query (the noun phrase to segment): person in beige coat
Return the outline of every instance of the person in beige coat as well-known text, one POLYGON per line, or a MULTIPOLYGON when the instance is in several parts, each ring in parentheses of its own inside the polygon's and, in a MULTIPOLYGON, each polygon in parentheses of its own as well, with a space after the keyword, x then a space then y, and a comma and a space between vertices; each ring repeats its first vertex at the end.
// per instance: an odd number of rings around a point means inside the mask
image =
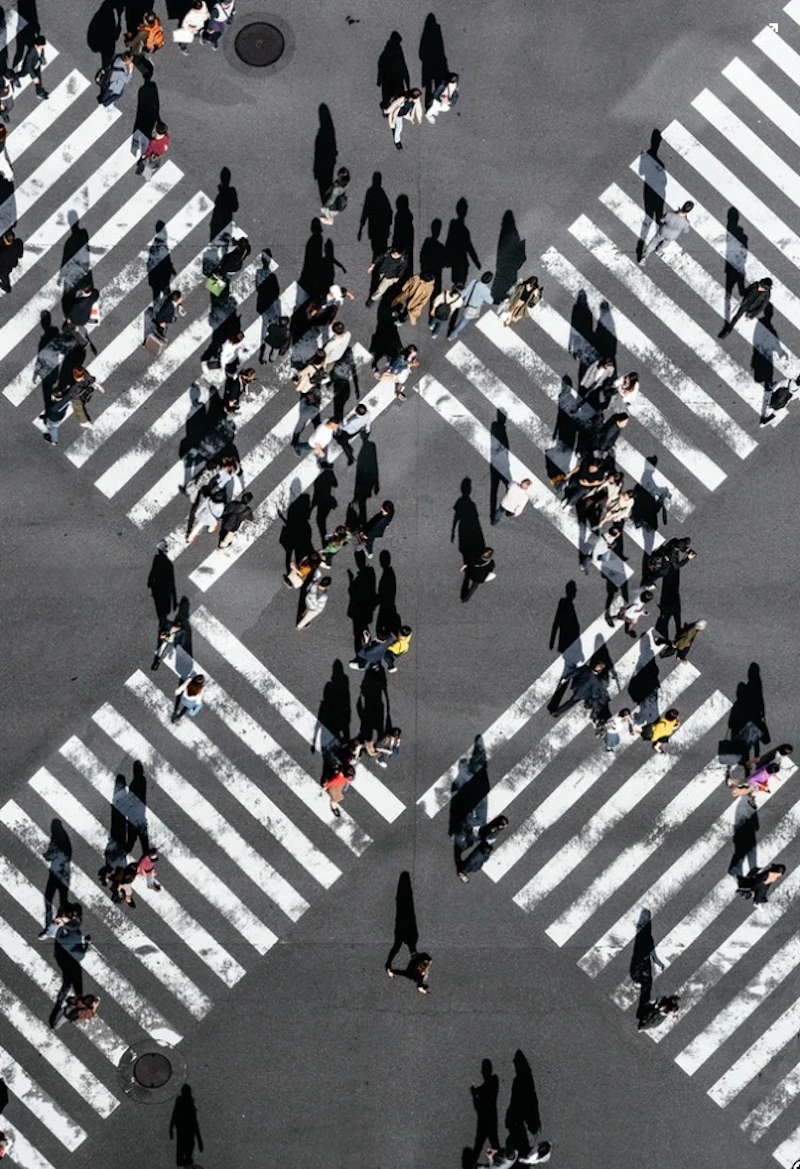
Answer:
POLYGON ((404 284, 401 290, 392 302, 392 307, 405 304, 408 310, 408 317, 410 324, 415 325, 429 302, 435 286, 435 279, 432 274, 425 272, 411 276, 404 284))

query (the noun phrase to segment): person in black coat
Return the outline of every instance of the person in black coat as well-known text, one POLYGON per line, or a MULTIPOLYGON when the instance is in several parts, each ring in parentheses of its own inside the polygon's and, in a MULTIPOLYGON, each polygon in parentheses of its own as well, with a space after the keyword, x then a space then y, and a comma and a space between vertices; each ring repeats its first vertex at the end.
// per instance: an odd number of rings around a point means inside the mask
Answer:
POLYGON ((17 237, 12 229, 8 229, 2 236, 0 240, 0 287, 7 293, 11 292, 10 274, 18 266, 23 255, 24 249, 23 241, 17 237))
POLYGON ((746 288, 736 312, 729 322, 724 325, 718 336, 723 339, 730 334, 738 321, 744 315, 749 319, 756 319, 762 315, 770 300, 771 294, 772 280, 768 277, 763 277, 746 288))
POLYGON ((363 542, 365 554, 370 560, 373 556, 374 541, 383 536, 394 516, 394 505, 392 501, 387 500, 382 503, 380 511, 366 523, 359 533, 359 539, 363 542))
POLYGON ((226 503, 221 520, 219 547, 224 548, 231 544, 236 533, 244 522, 253 522, 254 515, 250 505, 253 498, 252 493, 244 492, 239 499, 232 500, 226 503))

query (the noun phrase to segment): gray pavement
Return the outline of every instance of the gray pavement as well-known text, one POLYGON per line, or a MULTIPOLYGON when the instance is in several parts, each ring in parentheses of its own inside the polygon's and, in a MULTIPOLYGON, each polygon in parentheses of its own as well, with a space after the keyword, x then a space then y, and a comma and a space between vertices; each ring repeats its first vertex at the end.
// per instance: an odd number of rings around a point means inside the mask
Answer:
MULTIPOLYGON (((792 892, 774 894, 775 921, 767 935, 693 1006, 677 1029, 656 1046, 609 997, 625 978, 631 945, 593 981, 575 963, 730 806, 724 788, 658 841, 656 853, 562 946, 544 932, 625 849, 640 840, 726 737, 725 713, 530 914, 511 898, 586 829, 650 755, 636 745, 499 880, 455 881, 447 809, 432 818, 416 803, 553 663, 549 628, 567 581, 577 580, 577 621, 584 630, 601 614, 606 587, 596 571, 581 575, 575 550, 539 508, 490 530, 491 471, 460 420, 413 391, 374 425, 378 476, 368 508, 389 497, 398 507, 385 547, 397 578, 397 609, 416 631, 410 658, 389 681, 390 716, 405 732, 400 762, 376 776, 404 805, 395 821, 354 790, 344 807, 371 843, 362 856, 287 787, 299 768, 318 780, 320 759, 286 697, 259 691, 240 664, 205 637, 202 612, 218 620, 316 718, 337 709, 355 730, 362 676, 335 668, 352 654, 347 551, 335 563, 329 609, 304 635, 293 632, 297 597, 283 588, 279 521, 208 590, 197 588, 212 539, 176 559, 176 592, 190 598, 195 655, 230 699, 223 710, 210 701, 195 728, 211 748, 176 738, 126 682, 139 669, 166 709, 172 674, 147 675, 156 627, 146 580, 157 541, 185 520, 185 501, 177 496, 140 529, 126 515, 174 462, 183 427, 109 500, 94 485, 186 390, 199 371, 195 354, 80 466, 65 457, 77 428, 49 451, 32 424, 41 402, 39 389, 16 408, 5 398, 2 607, 6 617, 4 790, 46 835, 60 813, 74 846, 74 864, 92 878, 99 861, 85 822, 32 777, 44 766, 106 832, 109 804, 59 749, 76 735, 108 773, 130 776, 134 751, 92 717, 110 703, 150 748, 147 807, 231 889, 232 899, 278 935, 263 957, 164 849, 164 887, 246 972, 233 988, 221 985, 193 927, 179 940, 158 906, 142 903, 133 920, 214 1004, 202 1021, 132 955, 130 944, 95 910, 85 913, 100 954, 180 1031, 205 1146, 199 1164, 458 1165, 475 1132, 469 1089, 489 1057, 500 1077, 500 1137, 518 1048, 533 1069, 543 1134, 556 1143, 553 1164, 776 1165, 771 1154, 800 1122, 790 1101, 756 1145, 738 1127, 794 1068, 795 1043, 787 1043, 723 1110, 706 1092, 794 1002, 791 973, 691 1079, 673 1060, 782 949, 793 956, 792 892), (435 957, 428 999, 381 972, 392 935, 397 877, 410 871, 422 946, 435 957), (451 520, 467 476, 484 535, 497 548, 498 576, 463 607, 451 520), (257 820, 242 793, 242 777, 260 787, 342 875, 328 889, 257 820), (296 920, 263 895, 243 858, 246 844, 281 875, 310 907, 296 920), (176 773, 238 833, 239 846, 204 828, 196 794, 174 801, 176 773)), ((778 11, 735 4, 673 6, 666 15, 635 5, 496 4, 490 13, 449 3, 436 10, 450 67, 462 74, 463 95, 455 113, 406 137, 396 153, 378 110, 374 66, 393 27, 400 31, 412 81, 417 77, 424 5, 382 18, 342 3, 278 13, 295 35, 291 61, 268 79, 249 75, 234 63, 230 34, 216 56, 197 45, 185 60, 170 45, 155 63, 161 110, 174 136, 171 158, 185 176, 109 256, 95 258, 98 287, 112 281, 150 240, 156 215, 169 219, 199 190, 213 200, 223 165, 238 193, 237 225, 275 257, 280 291, 300 276, 317 197, 314 159, 333 165, 331 144, 318 139, 320 103, 330 107, 337 163, 352 170, 351 203, 328 235, 356 297, 345 316, 366 345, 375 319, 363 306, 370 244, 356 238, 362 198, 377 168, 390 201, 408 195, 417 254, 435 217, 447 228, 461 196, 480 267, 542 275, 548 311, 569 322, 575 296, 539 259, 552 245, 610 300, 623 368, 640 367, 645 393, 675 426, 659 437, 648 416, 633 419, 629 441, 685 494, 694 511, 666 533, 689 532, 700 555, 682 574, 684 618, 710 621, 691 659, 700 675, 676 703, 688 718, 716 691, 732 702, 751 662, 759 663, 773 744, 794 736, 794 417, 772 431, 724 383, 720 357, 702 353, 668 308, 654 313, 567 229, 584 214, 631 257, 636 240, 599 196, 614 182, 641 208, 641 182, 629 168, 654 129, 677 119, 791 226, 798 188, 741 155, 690 103, 707 86, 795 170, 797 147, 719 73, 737 54, 796 109, 795 85, 749 42, 769 20, 800 53, 800 27, 778 11), (632 355, 625 317, 718 403, 731 423, 714 428, 666 389, 663 363, 632 355), (678 455, 678 434, 725 472, 717 489, 678 455), (760 444, 742 459, 730 443, 736 425, 760 444)), ((103 1159, 124 1166, 169 1158, 170 1105, 122 1105, 105 1121, 22 1036, 16 1022, 1 1023, 0 1044, 88 1134, 68 1159, 79 1169, 103 1159)), ((588 729, 563 743, 509 809, 513 832, 551 794, 577 783, 595 743, 588 729)), ((467 350, 552 429, 556 410, 540 380, 473 326, 462 337, 467 350)), ((445 342, 422 339, 422 376, 430 375, 488 431, 497 418, 485 381, 454 365, 445 342)), ((60 54, 50 67, 55 84, 74 68, 91 81, 99 59, 86 43, 87 12, 75 0, 39 18, 60 54)), ((34 901, 3 896, 2 919, 33 946, 45 866, 5 814, 2 854, 35 888, 34 901)), ((19 222, 24 239, 126 139, 136 102, 130 92, 118 123, 19 222)), ((534 766, 556 724, 541 704, 488 758, 489 784, 534 766)), ((655 985, 658 994, 681 986, 752 912, 739 902, 726 906, 655 985)), ((725 876, 728 838, 653 917, 655 947, 725 876)), ((15 995, 36 1017, 47 1018, 48 997, 6 931, 5 1011, 15 995)), ((646 275, 714 338, 718 318, 668 262, 650 261, 646 275)), ((65 1162, 56 1132, 18 1106, 19 1086, 4 1114, 47 1158, 35 1163, 17 1140, 18 1161, 42 1169, 65 1162)), ((30 175, 95 108, 92 88, 30 146, 18 171, 30 175)), ((575 372, 553 316, 522 323, 517 334, 559 376, 575 372)), ((665 143, 660 155, 668 169, 722 224, 738 192, 717 192, 665 143)), ((0 305, 0 328, 59 271, 60 242, 0 305)), ((779 250, 745 214, 751 249, 789 290, 797 288, 788 236, 779 250)), ((134 286, 94 334, 101 350, 148 305, 147 284, 134 286)), ((244 460, 291 405, 294 390, 283 386, 242 433, 244 460)), ((109 1090, 118 1092, 113 1067, 82 1034, 58 1034, 109 1090)), ((140 186, 130 174, 81 219, 91 236, 140 186)), ((153 375, 138 349, 109 379, 110 404, 153 375)), ((134 1011, 103 988, 103 1019, 125 1043, 140 1037, 134 1011)), ((760 812, 762 837, 794 823, 791 781, 760 812)), ((546 484, 544 461, 527 428, 510 421, 509 449, 546 484)), ((252 486, 258 503, 298 466, 284 448, 252 486)), ((37 328, 3 357, 5 384, 13 384, 36 353, 37 328)), ((337 460, 330 485, 337 521, 356 490, 356 472, 337 460)), ((707 248, 700 221, 686 249, 719 283, 724 262, 707 248)), ((174 250, 178 270, 208 241, 207 221, 174 250)), ((725 350, 749 374, 750 345, 734 335, 725 350)), ((797 353, 800 339, 785 313, 775 320, 782 341, 797 353)), ((614 661, 633 645, 617 633, 609 646, 614 661)), ((797 869, 794 830, 779 855, 797 869)), ((263 10, 242 0, 236 28, 263 10)), ((15 124, 33 111, 32 94, 21 95, 15 124)), ((186 301, 200 319, 206 299, 199 288, 186 301)), ((629 538, 625 548, 634 569, 642 553, 629 538)))

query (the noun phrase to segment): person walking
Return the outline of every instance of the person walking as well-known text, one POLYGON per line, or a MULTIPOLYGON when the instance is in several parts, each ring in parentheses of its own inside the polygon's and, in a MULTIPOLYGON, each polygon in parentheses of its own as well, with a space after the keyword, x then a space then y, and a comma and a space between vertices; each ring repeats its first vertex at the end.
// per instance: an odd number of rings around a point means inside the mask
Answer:
POLYGON ((637 372, 632 371, 616 378, 613 383, 613 388, 615 392, 619 394, 624 404, 626 404, 635 398, 639 391, 639 376, 637 372))
POLYGON ((149 11, 144 13, 136 32, 132 35, 126 36, 126 44, 133 56, 135 65, 139 68, 147 81, 152 76, 153 66, 147 58, 164 48, 165 39, 162 24, 154 11, 149 11))
POLYGON ((72 404, 70 396, 67 391, 54 390, 43 415, 47 431, 43 437, 53 446, 57 445, 59 440, 58 435, 60 426, 66 418, 72 404))
POLYGON ((90 347, 97 353, 88 336, 88 327, 95 319, 100 294, 89 277, 81 281, 79 285, 67 295, 63 329, 73 337, 77 345, 85 349, 90 347))
POLYGON ((397 357, 392 360, 387 369, 381 372, 376 371, 375 375, 378 381, 393 382, 395 390, 395 397, 400 401, 405 401, 407 397, 404 387, 413 369, 418 368, 420 364, 418 354, 418 348, 414 345, 408 345, 397 357))
POLYGON ((431 334, 434 339, 448 326, 455 311, 461 307, 463 303, 461 288, 457 283, 450 290, 443 289, 431 300, 429 315, 429 325, 431 334))
POLYGON ((168 618, 163 622, 159 630, 157 645, 151 667, 151 671, 156 671, 168 654, 176 654, 178 648, 182 648, 187 643, 188 633, 184 620, 181 616, 177 615, 173 619, 168 618))
POLYGON ((455 316, 455 322, 449 330, 448 335, 449 339, 454 340, 461 334, 470 322, 477 320, 484 308, 492 303, 492 295, 490 286, 495 274, 490 271, 485 271, 480 277, 474 279, 467 284, 462 294, 463 303, 455 316))
POLYGON ((327 792, 332 813, 337 819, 342 815, 339 806, 343 800, 355 775, 355 768, 351 765, 343 765, 337 772, 322 783, 322 791, 327 792))
POLYGON ((397 727, 390 727, 382 737, 376 741, 369 740, 364 743, 364 747, 368 754, 374 761, 377 766, 386 769, 391 761, 399 755, 401 739, 401 729, 397 727))
POLYGON ((91 427, 92 423, 87 411, 88 404, 95 391, 104 394, 105 390, 95 377, 84 368, 79 366, 72 370, 73 383, 68 390, 74 416, 82 427, 91 427))
POLYGON ((228 498, 228 494, 225 488, 217 486, 213 487, 209 486, 200 497, 192 515, 192 526, 186 538, 187 545, 192 544, 196 541, 198 535, 205 529, 210 535, 218 531, 228 498))
POLYGON ((688 201, 675 211, 667 210, 663 218, 660 222, 656 233, 644 249, 638 264, 643 267, 654 252, 659 252, 665 243, 677 241, 684 234, 690 230, 688 216, 694 207, 693 201, 688 201))
POLYGON ((219 50, 219 40, 232 22, 235 10, 235 0, 218 0, 211 8, 210 16, 202 35, 202 42, 212 48, 213 52, 219 50))
POLYGON ((224 506, 220 526, 220 537, 218 547, 227 548, 233 543, 236 534, 244 523, 253 522, 254 515, 251 505, 253 497, 252 492, 244 492, 239 498, 228 501, 224 506))
POLYGON ((281 359, 288 354, 291 346, 291 338, 290 317, 282 316, 270 322, 267 327, 259 353, 259 360, 262 365, 267 361, 271 363, 276 352, 281 359), (268 354, 265 360, 265 353, 268 348, 268 354))
POLYGON ((205 675, 197 673, 182 681, 175 691, 176 705, 172 717, 172 722, 176 723, 186 714, 195 719, 202 708, 203 702, 202 698, 205 685, 205 675))
POLYGON ((639 1012, 638 1025, 639 1031, 653 1028, 663 1021, 665 1017, 675 1014, 679 1011, 681 999, 677 994, 669 996, 662 996, 654 1001, 647 1002, 639 1012))
POLYGON ((5 125, 0 125, 0 177, 8 186, 13 187, 14 181, 14 168, 8 153, 7 144, 8 132, 5 125))
POLYGON ((313 574, 305 592, 303 612, 296 624, 297 629, 304 629, 314 620, 320 616, 328 602, 328 591, 333 579, 329 576, 323 576, 319 568, 313 574))
POLYGON ((210 17, 210 13, 205 0, 193 0, 193 2, 181 21, 179 28, 174 36, 180 50, 184 55, 188 55, 189 47, 202 32, 210 17))
POLYGON ((99 71, 97 76, 101 89, 98 101, 104 106, 109 107, 120 100, 131 82, 134 68, 134 57, 130 49, 114 56, 111 64, 107 69, 99 71))
POLYGON ((358 538, 368 559, 373 559, 375 540, 383 537, 394 517, 395 508, 392 500, 384 500, 379 511, 369 519, 365 525, 358 531, 358 538))
POLYGON ((294 444, 295 453, 299 456, 305 453, 311 452, 315 453, 320 467, 324 469, 330 466, 328 458, 328 451, 331 443, 339 428, 339 424, 336 419, 330 418, 319 424, 314 431, 309 442, 303 442, 299 441, 294 444))
POLYGON ((763 277, 747 287, 733 316, 723 327, 718 334, 719 338, 725 338, 731 333, 735 326, 743 315, 749 320, 753 320, 761 316, 769 303, 771 296, 772 280, 768 277, 763 277))
POLYGON ((632 598, 608 619, 610 624, 620 621, 624 622, 625 631, 631 638, 637 638, 636 627, 641 618, 648 615, 647 605, 654 597, 653 591, 645 588, 635 589, 632 598))
POLYGON ((426 121, 430 124, 434 124, 439 115, 450 111, 457 104, 459 97, 459 79, 458 74, 452 73, 434 89, 429 107, 425 114, 426 121))
POLYGON ((361 433, 365 438, 369 435, 374 416, 365 403, 361 402, 344 418, 334 436, 343 449, 349 465, 353 465, 355 458, 352 451, 351 440, 361 433))
POLYGON ((83 995, 69 995, 65 1000, 60 1012, 54 1019, 52 1025, 53 1029, 57 1029, 67 1022, 87 1022, 97 1015, 100 1004, 100 997, 91 993, 83 995))
POLYGON ((25 251, 23 242, 10 227, 2 235, 0 239, 0 287, 7 294, 11 293, 10 274, 19 264, 25 251))
POLYGON ((631 710, 627 707, 622 709, 616 714, 607 719, 603 728, 604 745, 607 752, 615 752, 620 746, 628 747, 636 738, 640 737, 641 731, 634 723, 631 710))
POLYGON ((47 45, 46 37, 38 33, 34 38, 33 42, 26 52, 21 70, 17 75, 18 79, 27 76, 31 78, 35 84, 35 94, 41 100, 48 100, 49 94, 42 84, 42 72, 46 64, 45 53, 47 45))
POLYGON ((315 351, 306 364, 293 375, 292 380, 298 394, 308 393, 312 388, 318 388, 329 380, 325 374, 325 368, 326 354, 324 349, 320 348, 315 351))
POLYGON ((13 91, 18 82, 13 71, 8 70, 0 75, 0 120, 7 125, 10 121, 10 115, 14 108, 15 102, 13 91))
POLYGON ((773 862, 767 866, 751 869, 747 875, 737 877, 737 893, 744 899, 753 899, 754 907, 767 903, 770 887, 783 877, 786 871, 786 865, 773 862))
POLYGON ((435 286, 435 278, 431 273, 421 272, 410 277, 404 284, 401 290, 394 298, 391 303, 393 308, 404 308, 407 313, 408 322, 412 325, 416 325, 423 311, 429 302, 435 286))
POLYGON ((321 558, 319 566, 330 571, 332 559, 355 537, 353 531, 346 525, 338 525, 332 533, 326 534, 324 544, 319 553, 321 558))
POLYGON ((780 413, 786 409, 800 385, 800 376, 795 379, 785 379, 779 382, 771 391, 766 412, 761 417, 760 424, 765 425, 774 420, 780 413))
POLYGON ((321 222, 327 226, 332 225, 337 215, 347 207, 347 190, 350 180, 350 174, 347 168, 342 167, 338 170, 333 183, 325 195, 320 212, 321 222))
POLYGON ((156 333, 165 342, 169 326, 175 322, 179 316, 185 316, 186 312, 183 302, 183 296, 181 290, 174 290, 165 299, 155 314, 153 322, 156 333))
POLYGON ((370 307, 374 301, 380 301, 387 290, 399 280, 406 267, 406 257, 402 250, 393 244, 390 249, 379 259, 372 262, 367 269, 368 274, 375 272, 378 280, 375 290, 368 297, 366 301, 366 307, 370 307))
POLYGON ((241 398, 246 395, 256 379, 256 370, 251 366, 226 375, 223 403, 224 412, 229 415, 238 413, 240 409, 241 398))
POLYGON ((728 777, 726 781, 732 798, 747 796, 750 804, 755 809, 756 805, 755 798, 756 794, 769 794, 769 780, 780 772, 780 763, 773 761, 753 771, 740 780, 728 777))
POLYGON ((386 654, 387 673, 395 673, 399 670, 396 663, 398 658, 402 657, 408 653, 410 649, 410 644, 413 634, 412 628, 407 625, 402 625, 392 641, 388 646, 386 654))
POLYGON ((671 708, 651 724, 649 737, 651 741, 653 751, 657 753, 664 753, 664 745, 671 737, 681 724, 678 709, 671 708))
POLYGON ((383 113, 387 118, 395 146, 399 150, 403 149, 402 141, 403 125, 407 121, 411 124, 421 124, 423 113, 423 106, 421 89, 413 88, 393 99, 383 113))
POLYGON ((153 135, 149 141, 137 164, 136 173, 141 176, 146 172, 149 178, 161 165, 164 154, 169 150, 170 137, 166 123, 157 120, 154 127, 153 135))
POLYGON ((413 954, 405 970, 399 971, 387 966, 386 973, 390 979, 394 979, 398 974, 409 979, 415 983, 419 993, 427 995, 430 990, 428 983, 428 977, 432 963, 431 955, 423 952, 413 954))
POLYGON ((520 515, 529 501, 529 490, 532 485, 532 480, 527 477, 518 482, 513 481, 508 485, 499 505, 491 517, 491 526, 497 526, 506 517, 514 518, 520 515))
POLYGON ((461 592, 461 602, 467 602, 480 584, 496 579, 495 562, 493 558, 494 550, 490 548, 485 548, 478 558, 462 565, 460 571, 465 574, 461 592))
POLYGON ((685 662, 688 658, 696 637, 707 627, 707 620, 699 620, 695 622, 685 625, 680 631, 675 639, 666 642, 662 639, 654 638, 655 644, 664 646, 659 655, 662 659, 676 654, 679 662, 685 662))
POLYGON ((391 634, 384 631, 378 631, 374 636, 370 636, 369 630, 364 630, 362 636, 362 646, 348 664, 349 668, 362 672, 368 669, 377 669, 382 666, 387 653, 391 634))
POLYGON ((492 852, 500 833, 508 827, 509 821, 505 815, 499 815, 488 824, 483 826, 479 831, 479 841, 475 848, 464 858, 459 858, 457 862, 457 878, 464 883, 468 883, 470 874, 480 871, 492 852))
POLYGON ((539 284, 537 277, 533 276, 518 283, 512 291, 509 297, 504 311, 502 315, 502 324, 507 327, 516 323, 529 313, 540 302, 543 291, 539 284))
POLYGON ((352 334, 341 321, 335 321, 331 328, 331 334, 323 347, 325 358, 323 367, 328 374, 341 359, 342 359, 352 343, 352 334))

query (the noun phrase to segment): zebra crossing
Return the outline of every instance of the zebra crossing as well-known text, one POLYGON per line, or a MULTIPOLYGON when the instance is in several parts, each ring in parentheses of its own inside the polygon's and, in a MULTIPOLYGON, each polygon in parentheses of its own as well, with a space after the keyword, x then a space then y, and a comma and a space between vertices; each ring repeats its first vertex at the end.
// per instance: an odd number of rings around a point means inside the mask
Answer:
POLYGON ((334 818, 319 786, 319 758, 337 743, 334 733, 283 686, 270 669, 203 606, 192 615, 194 659, 177 649, 158 674, 137 670, 31 778, 19 795, 0 806, 0 942, 6 961, 0 987, 0 1071, 20 1108, 4 1127, 13 1140, 12 1158, 25 1169, 57 1165, 58 1145, 72 1151, 85 1140, 94 1119, 109 1117, 122 1102, 116 1067, 124 1054, 143 1034, 174 1045, 226 995, 406 809, 384 780, 361 763, 340 818, 334 818), (46 1020, 63 983, 48 940, 37 940, 37 933, 63 900, 80 902, 92 946, 78 959, 86 987, 102 995, 102 1013, 89 1023, 51 1030, 46 1020), (137 858, 143 848, 158 848, 160 891, 136 884, 136 909, 115 906, 95 875, 102 865, 137 858), (192 667, 206 673, 205 707, 199 719, 172 723, 174 680, 192 667))

